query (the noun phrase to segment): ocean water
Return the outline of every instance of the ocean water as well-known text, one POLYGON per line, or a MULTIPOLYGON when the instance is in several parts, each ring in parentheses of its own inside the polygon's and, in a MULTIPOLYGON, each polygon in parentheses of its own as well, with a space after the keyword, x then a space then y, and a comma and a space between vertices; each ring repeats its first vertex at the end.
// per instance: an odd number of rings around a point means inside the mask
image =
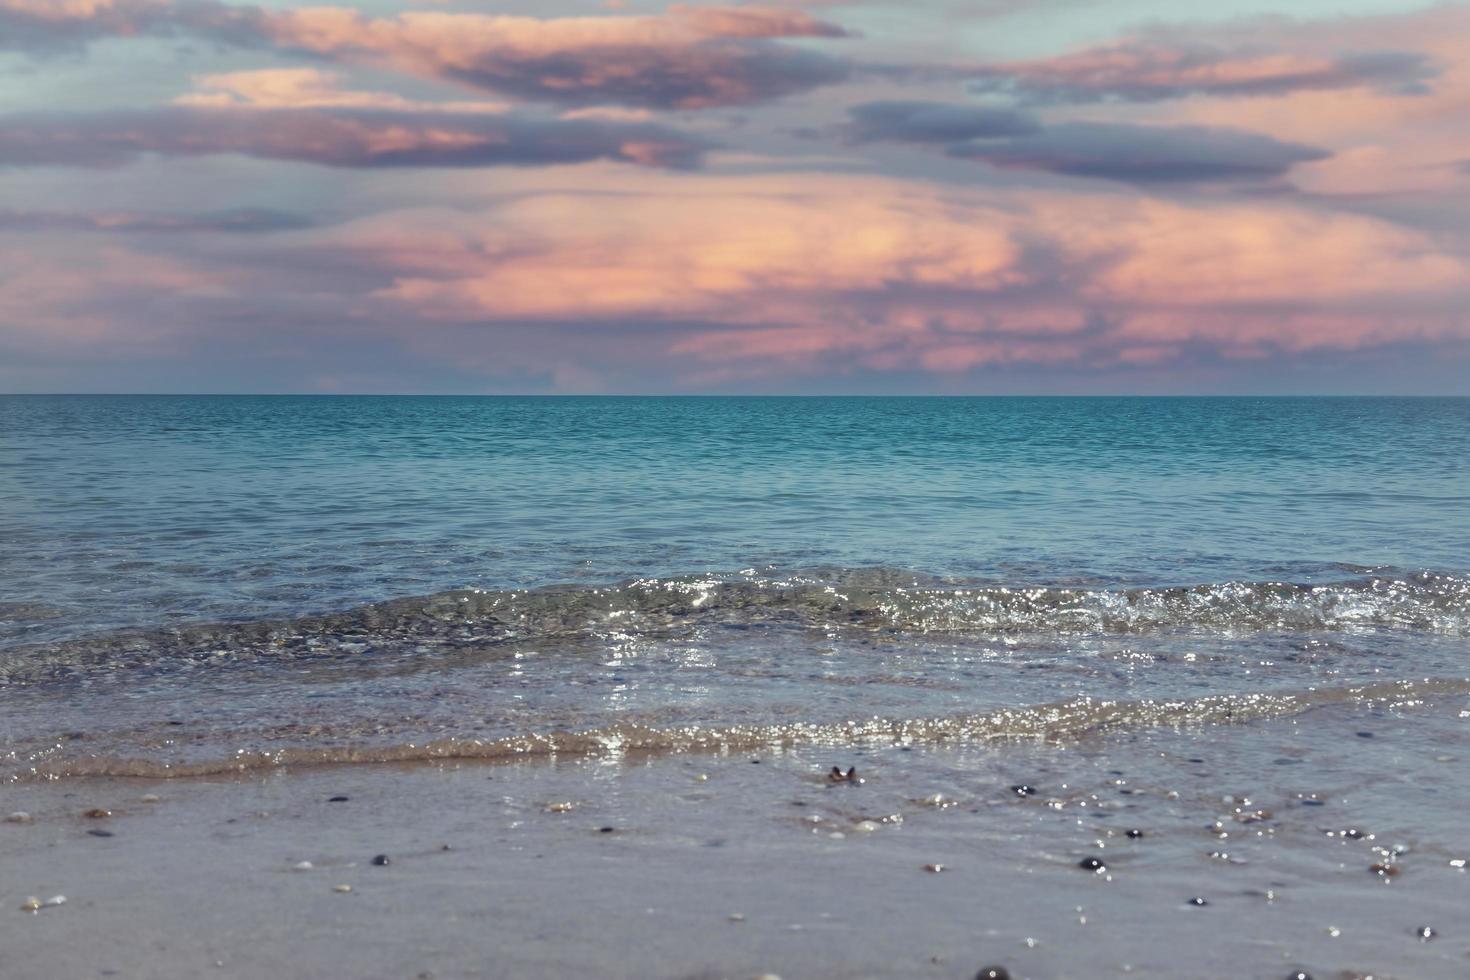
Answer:
POLYGON ((1470 399, 1200 399, 97 397, 0 397, 0 680, 9 774, 174 773, 293 763, 449 756, 751 750, 771 746, 1063 740, 1152 728, 1233 724, 1349 704, 1390 711, 1428 703, 1454 723, 1470 689, 1470 399))

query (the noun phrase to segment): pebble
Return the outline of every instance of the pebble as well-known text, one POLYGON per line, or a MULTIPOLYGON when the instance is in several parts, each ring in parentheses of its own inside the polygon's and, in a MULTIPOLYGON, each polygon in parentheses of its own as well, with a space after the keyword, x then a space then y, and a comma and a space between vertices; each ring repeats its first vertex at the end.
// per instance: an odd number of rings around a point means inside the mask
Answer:
POLYGON ((101 808, 94 808, 85 812, 84 816, 93 819, 100 819, 112 817, 112 811, 101 808))
POLYGON ((329 798, 327 802, 347 802, 350 798, 345 795, 337 795, 329 798))
POLYGON ((1196 896, 1189 899, 1187 903, 1188 904, 1195 907, 1202 907, 1206 906, 1210 903, 1202 897, 1196 896))
POLYGON ((88 835, 101 838, 108 838, 116 836, 112 831, 97 829, 87 830, 88 835))
POLYGON ((333 891, 337 893, 350 893, 353 887, 349 884, 338 884, 333 887, 333 891))
POLYGON ((372 858, 370 863, 374 866, 388 866, 391 862, 389 856, 385 854, 378 854, 372 858))
POLYGON ((976 975, 975 980, 1011 980, 1011 976, 1008 970, 1002 966, 987 966, 981 968, 976 975))
POLYGON ((1126 832, 1126 836, 1131 839, 1139 839, 1146 835, 1144 833, 1141 829, 1130 829, 1126 832))
POLYGON ((605 834, 615 833, 616 828, 612 826, 604 826, 599 828, 599 832, 605 834))
POLYGON ((16 811, 9 814, 4 820, 9 823, 24 824, 33 822, 33 818, 28 812, 22 811, 16 811))
POLYGON ((1415 931, 1415 935, 1422 941, 1428 941, 1437 937, 1437 931, 1430 926, 1425 925, 1418 927, 1415 931))
POLYGON ((926 872, 935 873, 940 873, 946 870, 946 866, 939 863, 931 863, 923 865, 923 867, 926 872))
POLYGON ((1102 859, 1095 857, 1082 858, 1078 863, 1078 867, 1096 873, 1102 873, 1106 871, 1106 865, 1102 859))
POLYGON ((575 808, 576 804, 569 801, 563 801, 550 804, 545 807, 546 811, 552 813, 562 813, 569 812, 575 808))

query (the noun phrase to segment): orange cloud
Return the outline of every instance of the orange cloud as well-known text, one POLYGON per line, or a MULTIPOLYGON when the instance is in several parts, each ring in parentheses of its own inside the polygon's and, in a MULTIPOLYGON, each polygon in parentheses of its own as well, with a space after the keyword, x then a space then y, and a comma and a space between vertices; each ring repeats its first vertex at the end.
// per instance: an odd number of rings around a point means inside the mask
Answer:
POLYGON ((1136 195, 989 194, 875 178, 789 177, 676 177, 596 196, 559 192, 520 194, 481 213, 398 212, 329 233, 330 245, 393 277, 372 299, 415 319, 460 322, 700 322, 706 327, 677 333, 667 352, 713 363, 817 363, 840 355, 876 369, 912 368, 951 372, 994 363, 1158 364, 1200 344, 1230 357, 1258 357, 1263 350, 1345 349, 1411 338, 1470 338, 1470 316, 1463 301, 1470 265, 1429 236, 1373 218, 1317 212, 1290 204, 1171 203, 1136 195), (1409 331, 1405 315, 1382 319, 1385 308, 1422 310, 1409 331))

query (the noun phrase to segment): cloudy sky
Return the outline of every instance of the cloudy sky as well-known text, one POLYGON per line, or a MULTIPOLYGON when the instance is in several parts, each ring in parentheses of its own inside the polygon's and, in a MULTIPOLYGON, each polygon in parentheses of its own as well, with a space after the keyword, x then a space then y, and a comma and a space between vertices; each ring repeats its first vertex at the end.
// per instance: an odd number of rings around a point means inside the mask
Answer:
POLYGON ((1214 393, 1470 393, 1470 3, 1415 4, 1412 0, 1219 0, 1192 14, 1171 0, 822 0, 738 4, 576 0, 369 0, 353 5, 215 0, 0 0, 0 391, 1214 393))

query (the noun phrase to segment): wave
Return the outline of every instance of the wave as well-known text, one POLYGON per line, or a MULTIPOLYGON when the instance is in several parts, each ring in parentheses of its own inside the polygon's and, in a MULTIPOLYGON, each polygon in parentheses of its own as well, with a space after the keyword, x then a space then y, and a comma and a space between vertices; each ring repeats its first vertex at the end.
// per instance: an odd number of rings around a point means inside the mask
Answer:
POLYGON ((1331 705, 1374 706, 1420 706, 1429 699, 1470 695, 1470 678, 1427 678, 1273 693, 1236 693, 1185 699, 1107 700, 1083 697, 1066 701, 935 718, 893 719, 880 717, 833 722, 790 722, 752 725, 659 727, 622 723, 587 730, 532 733, 494 739, 452 738, 387 745, 335 740, 330 744, 300 745, 269 751, 234 751, 226 757, 187 762, 99 754, 43 759, 10 776, 12 782, 87 777, 191 778, 317 766, 448 761, 508 762, 562 757, 618 759, 677 754, 750 753, 814 746, 925 746, 1017 741, 1064 743, 1155 728, 1188 728, 1294 717, 1331 705))
POLYGON ((832 630, 885 631, 900 634, 968 634, 980 636, 1046 636, 1164 632, 1242 633, 1390 629, 1452 634, 1470 633, 1470 578, 1428 572, 1402 576, 1364 576, 1330 583, 1242 582, 1140 588, 1017 586, 953 582, 886 569, 818 570, 779 577, 748 573, 635 580, 615 585, 495 591, 461 590, 378 603, 336 613, 287 620, 199 625, 123 633, 12 648, 0 653, 0 685, 67 679, 92 672, 305 659, 360 660, 382 654, 427 656, 468 649, 483 654, 530 644, 573 649, 612 637, 678 635, 697 629, 778 626, 832 630))

